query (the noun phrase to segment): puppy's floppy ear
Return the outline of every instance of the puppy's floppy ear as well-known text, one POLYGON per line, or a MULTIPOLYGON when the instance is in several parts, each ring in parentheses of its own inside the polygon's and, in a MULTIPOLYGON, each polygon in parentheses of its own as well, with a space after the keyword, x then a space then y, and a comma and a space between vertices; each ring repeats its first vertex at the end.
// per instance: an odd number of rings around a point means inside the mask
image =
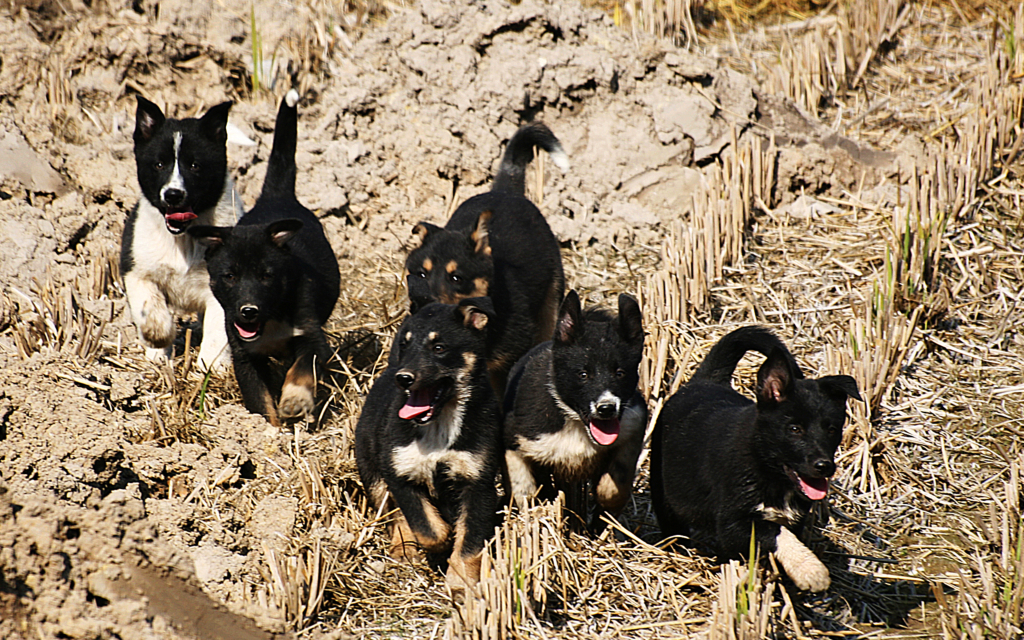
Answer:
POLYGON ((420 247, 424 244, 427 238, 434 233, 442 230, 441 228, 433 224, 426 222, 419 222, 412 230, 413 235, 419 237, 420 241, 420 247))
POLYGON ((232 227, 219 227, 207 225, 197 225, 188 227, 186 232, 207 248, 208 252, 219 248, 225 244, 232 231, 232 227))
POLYGON ((470 244, 474 253, 478 254, 491 255, 491 248, 489 244, 489 238, 488 225, 493 215, 491 211, 487 210, 479 214, 474 230, 470 233, 469 240, 470 244))
POLYGON ((489 297, 477 297, 473 298, 465 298, 458 303, 455 310, 456 316, 465 326, 479 331, 485 329, 493 318, 495 312, 491 301, 489 297))
POLYGON ((137 98, 136 125, 133 137, 134 143, 139 144, 149 141, 164 123, 166 119, 164 115, 158 106, 143 97, 140 94, 137 98))
POLYGON ((283 247, 303 226, 302 221, 297 219, 284 219, 269 224, 267 228, 267 235, 272 242, 279 247, 283 247))
POLYGON ((568 345, 572 344, 584 334, 584 321, 579 296, 575 290, 570 290, 561 304, 553 338, 555 343, 568 345))
POLYGON ((757 378, 757 396, 758 404, 771 405, 783 402, 792 395, 794 379, 800 377, 798 372, 793 372, 791 357, 781 349, 774 349, 767 358, 758 371, 757 378))
POLYGON ((200 129, 206 137, 221 144, 226 144, 227 138, 227 131, 228 113, 233 103, 229 101, 215 106, 208 110, 200 119, 200 129))
POLYGON ((644 338, 644 334, 642 324, 642 313, 636 300, 627 294, 620 294, 618 298, 618 327, 620 335, 625 342, 634 344, 638 342, 642 344, 644 338))
POLYGON ((842 396, 843 402, 848 398, 863 401, 858 389, 855 379, 847 375, 834 375, 832 376, 825 376, 818 379, 819 386, 826 394, 834 396, 842 396))

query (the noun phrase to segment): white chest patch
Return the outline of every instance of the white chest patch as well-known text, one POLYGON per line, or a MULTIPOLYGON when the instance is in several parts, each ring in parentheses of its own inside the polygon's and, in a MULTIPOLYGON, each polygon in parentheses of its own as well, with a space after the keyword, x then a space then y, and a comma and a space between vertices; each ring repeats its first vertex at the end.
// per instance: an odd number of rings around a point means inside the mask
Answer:
POLYGON ((796 525, 803 519, 804 515, 802 511, 794 506, 792 501, 794 496, 793 492, 791 491, 785 495, 783 507, 771 507, 767 506, 762 503, 757 506, 756 509, 766 521, 789 526, 796 525))
POLYGON ((574 475, 586 472, 593 461, 601 452, 586 433, 586 427, 580 420, 567 417, 563 428, 556 432, 544 434, 534 439, 521 436, 517 439, 520 453, 528 459, 543 465, 555 467, 563 472, 574 475))
POLYGON ((479 478, 483 468, 483 461, 481 457, 470 452, 450 449, 461 433, 464 405, 460 400, 443 408, 436 420, 425 426, 425 432, 410 444, 395 449, 392 454, 392 465, 397 475, 428 486, 430 492, 434 494, 433 479, 438 464, 445 464, 449 476, 473 480, 479 478))

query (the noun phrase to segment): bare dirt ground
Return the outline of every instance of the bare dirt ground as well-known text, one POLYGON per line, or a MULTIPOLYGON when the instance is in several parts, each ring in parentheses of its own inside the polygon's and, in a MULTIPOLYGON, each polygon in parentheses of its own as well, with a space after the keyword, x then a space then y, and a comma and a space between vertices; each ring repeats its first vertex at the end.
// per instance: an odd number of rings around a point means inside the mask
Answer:
POLYGON ((4 638, 678 637, 687 636, 1009 637, 1019 633, 1024 592, 1020 481, 1024 411, 1021 193, 1019 162, 1023 19, 999 4, 864 2, 801 20, 703 38, 687 52, 575 3, 423 2, 367 12, 340 2, 260 3, 238 9, 183 0, 111 4, 14 0, 0 10, 0 632, 4 638), (351 453, 354 421, 405 307, 400 270, 415 222, 442 222, 458 202, 488 188, 505 142, 523 121, 545 121, 562 140, 573 166, 564 174, 538 160, 529 188, 561 241, 569 283, 595 304, 626 291, 642 298, 649 339, 642 383, 655 413, 716 339, 742 323, 764 322, 786 338, 810 375, 855 374, 870 405, 853 409, 831 503, 812 542, 832 570, 833 588, 821 596, 800 595, 766 563, 756 572, 661 548, 642 466, 633 503, 598 541, 568 530, 550 506, 507 519, 493 547, 490 574, 465 600, 451 598, 439 573, 389 560, 382 533, 388 515, 368 512, 351 453), (293 84, 301 90, 298 197, 321 217, 346 277, 330 330, 340 353, 328 411, 310 424, 280 431, 242 409, 231 374, 204 380, 188 351, 164 368, 145 360, 126 308, 116 263, 124 217, 138 197, 131 143, 136 93, 185 118, 232 98, 231 122, 257 144, 229 146, 229 162, 247 205, 261 189, 277 99, 293 84), (253 65, 253 34, 262 41, 262 64, 253 65))

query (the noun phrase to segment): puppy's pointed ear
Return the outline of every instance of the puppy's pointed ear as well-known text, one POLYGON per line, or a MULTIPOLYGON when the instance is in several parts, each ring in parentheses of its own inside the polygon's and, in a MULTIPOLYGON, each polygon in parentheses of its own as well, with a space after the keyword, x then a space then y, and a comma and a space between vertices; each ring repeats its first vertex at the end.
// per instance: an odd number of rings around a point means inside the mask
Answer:
POLYGON ((297 219, 285 219, 271 223, 267 228, 267 235, 272 242, 279 247, 283 247, 303 226, 302 221, 297 219))
POLYGON ((553 338, 554 342, 558 344, 570 345, 577 341, 583 334, 585 328, 579 296, 575 290, 570 290, 561 304, 553 338))
POLYGON ((488 226, 492 217, 492 212, 488 210, 483 212, 478 216, 475 227, 469 237, 469 241, 473 251, 475 254, 491 255, 491 248, 489 244, 489 237, 488 226))
POLYGON ((149 141, 164 123, 166 119, 164 115, 158 106, 140 95, 137 99, 136 124, 133 139, 136 144, 140 144, 149 141))
POLYGON ((207 225, 197 225, 188 227, 187 233, 194 238, 201 244, 206 247, 208 251, 217 249, 223 246, 233 230, 229 227, 219 227, 207 225))
POLYGON ((442 230, 441 228, 433 224, 426 222, 421 222, 414 226, 412 231, 413 235, 419 238, 421 247, 425 243, 428 237, 433 234, 442 230))
POLYGON ((455 311, 457 317, 465 326, 479 331, 485 329, 493 318, 494 314, 493 305, 489 297, 476 297, 474 298, 466 298, 460 301, 457 305, 455 311))
POLYGON ((837 397, 841 396, 844 403, 847 398, 863 401, 861 396, 855 379, 847 375, 834 375, 832 376, 825 376, 818 379, 819 386, 826 394, 837 397))
POLYGON ((228 113, 233 103, 229 101, 215 106, 210 109, 204 114, 200 120, 200 129, 206 137, 220 144, 226 144, 227 138, 227 131, 228 113))
POLYGON ((618 327, 620 335, 625 342, 632 344, 643 343, 644 335, 642 323, 642 313, 636 300, 627 294, 620 294, 618 298, 618 327))
POLYGON ((757 372, 757 399, 759 405, 771 405, 783 402, 792 395, 794 379, 798 377, 792 369, 790 356, 779 349, 774 349, 757 372))

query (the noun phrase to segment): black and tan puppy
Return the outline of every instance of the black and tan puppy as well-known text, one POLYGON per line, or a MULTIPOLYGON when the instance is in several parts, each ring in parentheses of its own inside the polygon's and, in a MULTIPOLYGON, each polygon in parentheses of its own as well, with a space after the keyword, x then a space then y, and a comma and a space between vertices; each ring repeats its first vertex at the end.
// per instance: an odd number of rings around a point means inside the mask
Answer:
POLYGON ((311 413, 315 405, 316 366, 325 364, 332 354, 321 327, 332 312, 339 293, 340 280, 337 260, 318 219, 295 198, 297 117, 297 93, 291 90, 282 102, 276 120, 274 142, 261 195, 253 208, 233 227, 192 226, 187 231, 205 245, 211 288, 226 314, 225 322, 236 376, 247 410, 265 415, 272 424, 280 424, 281 418, 297 418, 311 413), (283 384, 275 360, 284 365, 283 384))
POLYGON ((834 454, 841 440, 848 398, 860 399, 856 383, 851 376, 835 375, 807 381, 786 346, 766 328, 751 325, 732 332, 714 346, 688 383, 665 404, 654 430, 651 445, 651 484, 653 505, 664 535, 687 535, 710 546, 725 559, 748 553, 752 528, 761 551, 773 553, 799 589, 822 592, 831 584, 827 568, 797 537, 814 501, 826 499, 830 477, 835 471, 834 454), (758 351, 767 357, 757 373, 756 403, 737 393, 730 384, 736 365, 747 351, 758 351))
POLYGON ((447 580, 454 588, 478 582, 482 548, 496 525, 497 497, 496 480, 500 467, 500 410, 486 372, 486 349, 494 312, 489 298, 466 298, 455 305, 430 303, 405 320, 396 335, 389 367, 375 382, 366 400, 356 428, 356 455, 361 481, 374 507, 397 506, 400 512, 392 527, 391 556, 413 558, 418 555, 417 545, 430 554, 449 554, 447 580))
POLYGON ((495 389, 501 392, 508 371, 516 360, 534 345, 551 338, 556 312, 564 294, 564 276, 558 243, 540 211, 524 194, 525 169, 533 157, 534 146, 546 150, 559 167, 566 169, 568 162, 560 143, 544 124, 536 123, 521 127, 509 142, 491 191, 471 198, 459 206, 443 229, 424 221, 413 229, 421 241, 420 246, 411 252, 406 262, 409 296, 414 309, 431 301, 453 304, 464 298, 487 295, 492 299, 496 313, 493 328, 494 341, 488 363, 495 389))
MULTIPOLYGON (((599 507, 613 515, 619 513, 631 495, 637 460, 642 448, 648 407, 638 389, 638 372, 644 341, 641 311, 633 297, 619 295, 617 317, 607 311, 591 310, 583 314, 577 292, 570 290, 561 306, 553 340, 535 347, 515 365, 511 373, 505 399, 505 456, 512 495, 521 508, 542 484, 571 492, 571 484, 590 479, 599 507)), ((593 520, 598 525, 600 509, 593 520)))

